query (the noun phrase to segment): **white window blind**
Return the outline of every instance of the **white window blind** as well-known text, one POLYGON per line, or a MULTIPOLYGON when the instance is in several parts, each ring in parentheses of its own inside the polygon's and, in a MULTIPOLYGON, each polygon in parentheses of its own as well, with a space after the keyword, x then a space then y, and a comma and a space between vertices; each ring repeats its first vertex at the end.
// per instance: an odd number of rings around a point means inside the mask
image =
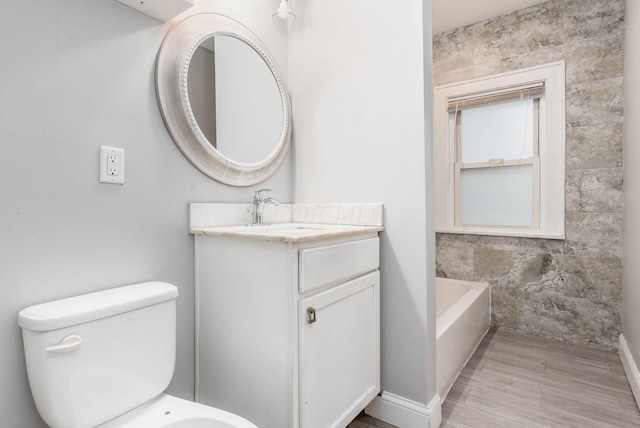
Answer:
POLYGON ((544 82, 536 82, 526 85, 520 85, 513 87, 508 87, 496 90, 485 92, 478 94, 474 94, 457 97, 453 97, 448 100, 448 111, 450 112, 485 105, 489 105, 507 101, 511 101, 538 98, 544 93, 544 82))

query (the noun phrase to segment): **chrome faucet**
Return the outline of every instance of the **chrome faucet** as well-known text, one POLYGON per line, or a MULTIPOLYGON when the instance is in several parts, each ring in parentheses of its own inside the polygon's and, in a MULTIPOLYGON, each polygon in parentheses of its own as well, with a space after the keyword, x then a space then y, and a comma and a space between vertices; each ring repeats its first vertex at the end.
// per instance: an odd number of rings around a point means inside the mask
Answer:
POLYGON ((269 192, 273 189, 261 189, 254 192, 252 203, 253 205, 253 217, 252 226, 262 225, 262 216, 265 204, 271 204, 275 206, 279 206, 281 202, 274 198, 269 197, 267 198, 262 198, 261 192, 269 192))

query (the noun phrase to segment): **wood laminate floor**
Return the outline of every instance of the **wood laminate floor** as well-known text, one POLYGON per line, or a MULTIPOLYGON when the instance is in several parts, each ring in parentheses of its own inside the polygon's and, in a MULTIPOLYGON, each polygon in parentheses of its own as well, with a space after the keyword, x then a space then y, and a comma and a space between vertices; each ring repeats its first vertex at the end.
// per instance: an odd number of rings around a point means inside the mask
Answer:
POLYGON ((499 330, 492 330, 487 335, 453 386, 442 407, 443 428, 518 427, 640 427, 640 415, 616 352, 590 348, 499 330))
POLYGON ((362 413, 358 417, 347 426, 347 428, 398 428, 394 426, 362 413))
MULTIPOLYGON (((579 428, 640 427, 640 415, 616 352, 601 350, 499 330, 491 330, 484 339, 455 383, 442 406, 442 428, 510 428, 527 427, 579 428)), ((347 428, 393 428, 388 424, 361 414, 347 428)))

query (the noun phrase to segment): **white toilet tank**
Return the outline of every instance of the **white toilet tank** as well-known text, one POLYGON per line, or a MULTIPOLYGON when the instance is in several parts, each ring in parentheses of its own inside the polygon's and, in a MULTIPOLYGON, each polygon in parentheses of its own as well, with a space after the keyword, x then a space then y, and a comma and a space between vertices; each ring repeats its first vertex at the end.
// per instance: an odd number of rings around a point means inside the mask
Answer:
POLYGON ((173 375, 176 343, 175 300, 178 294, 177 288, 171 284, 159 282, 146 282, 32 306, 20 311, 18 324, 22 327, 28 378, 37 408, 44 421, 52 428, 86 428, 93 427, 124 413, 160 394, 166 389, 173 375))

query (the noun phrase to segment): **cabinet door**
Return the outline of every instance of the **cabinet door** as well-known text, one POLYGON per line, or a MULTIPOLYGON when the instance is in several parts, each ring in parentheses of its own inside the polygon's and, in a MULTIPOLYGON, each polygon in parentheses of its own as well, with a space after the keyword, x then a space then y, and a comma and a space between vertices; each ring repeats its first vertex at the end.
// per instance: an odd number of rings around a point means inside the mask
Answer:
POLYGON ((379 271, 377 271, 301 300, 299 309, 300 331, 299 349, 300 393, 300 420, 302 428, 319 428, 344 427, 373 399, 380 389, 379 271))

